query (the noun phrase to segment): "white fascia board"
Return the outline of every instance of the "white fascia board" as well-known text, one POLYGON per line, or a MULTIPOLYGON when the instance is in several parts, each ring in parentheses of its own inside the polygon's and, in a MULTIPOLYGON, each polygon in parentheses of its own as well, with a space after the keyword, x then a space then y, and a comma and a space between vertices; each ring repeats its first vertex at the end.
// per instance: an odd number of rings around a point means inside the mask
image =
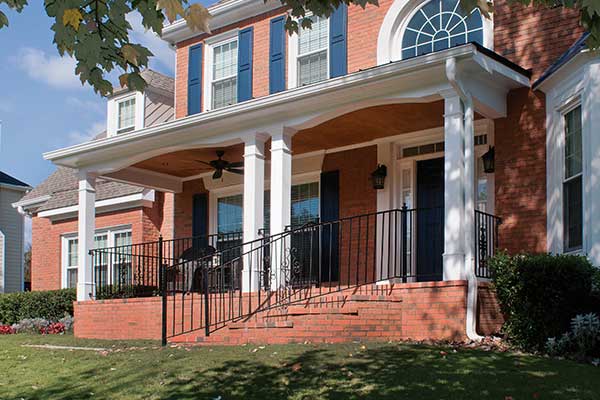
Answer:
MULTIPOLYGON (((95 203, 96 213, 121 210, 136 207, 151 207, 155 199, 154 190, 145 190, 141 193, 97 201, 95 203)), ((77 215, 78 209, 78 205, 71 206, 65 207, 50 210, 42 211, 37 214, 38 217, 54 219, 63 219, 72 217, 77 215)))
MULTIPOLYGON (((222 3, 218 3, 207 8, 211 15, 210 26, 212 31, 226 26, 282 7, 281 2, 276 0, 233 0, 222 3)), ((162 39, 173 45, 177 43, 195 36, 207 33, 207 32, 198 31, 194 32, 187 25, 186 20, 180 19, 172 23, 164 26, 162 32, 162 39)))
MULTIPOLYGON (((119 155, 138 154, 159 147, 166 151, 178 145, 204 140, 223 141, 227 133, 232 134, 261 127, 270 124, 284 124, 296 119, 301 119, 312 113, 318 114, 325 107, 336 107, 356 103, 362 100, 387 96, 393 96, 397 93, 416 93, 428 84, 442 84, 445 60, 451 57, 459 59, 472 59, 478 52, 474 45, 468 44, 424 56, 392 63, 353 73, 340 77, 235 104, 231 106, 178 119, 130 133, 89 142, 45 153, 44 158, 60 165, 81 169, 90 168, 97 164, 113 162, 119 155), (425 80, 416 79, 416 75, 425 80)), ((490 59, 487 68, 496 68, 500 63, 490 59)), ((522 82, 511 82, 512 87, 520 87, 522 82)), ((489 76, 488 72, 480 70, 480 72, 489 76)))
POLYGON ((0 239, 2 239, 2 246, 0 249, 1 254, 0 254, 2 262, 0 265, 0 270, 2 273, 2 285, 0 288, 0 293, 4 293, 6 289, 6 272, 5 268, 6 262, 6 237, 2 231, 1 229, 0 231, 0 239))
POLYGON ((16 202, 11 204, 13 208, 17 208, 22 207, 23 209, 27 209, 48 201, 51 197, 50 195, 43 195, 45 196, 41 196, 31 199, 18 201, 16 202))
POLYGON ((0 187, 17 191, 26 192, 32 189, 32 187, 28 186, 15 185, 6 183, 0 183, 0 187))
POLYGON ((532 88, 535 90, 539 90, 547 94, 555 87, 560 84, 575 71, 591 60, 599 57, 599 53, 585 49, 573 57, 550 75, 543 81, 532 88))

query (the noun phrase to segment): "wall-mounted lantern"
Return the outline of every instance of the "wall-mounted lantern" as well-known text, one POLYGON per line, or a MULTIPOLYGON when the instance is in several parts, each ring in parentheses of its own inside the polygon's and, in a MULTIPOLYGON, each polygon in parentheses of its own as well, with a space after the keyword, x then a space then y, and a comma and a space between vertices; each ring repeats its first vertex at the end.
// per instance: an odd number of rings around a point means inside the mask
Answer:
POLYGON ((494 147, 490 147, 490 149, 484 154, 483 154, 481 158, 482 158, 484 170, 485 173, 494 173, 495 169, 495 149, 494 147))
POLYGON ((384 185, 385 179, 387 175, 387 168, 384 164, 379 164, 376 169, 376 170, 371 173, 372 180, 373 186, 374 189, 379 190, 384 189, 384 185))

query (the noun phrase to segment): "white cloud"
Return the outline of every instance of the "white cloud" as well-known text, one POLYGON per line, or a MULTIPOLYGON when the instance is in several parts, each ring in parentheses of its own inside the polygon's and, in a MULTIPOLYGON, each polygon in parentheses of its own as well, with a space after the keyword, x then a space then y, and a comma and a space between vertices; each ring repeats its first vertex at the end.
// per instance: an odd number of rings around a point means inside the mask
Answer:
POLYGON ((18 55, 15 60, 19 67, 25 71, 30 77, 54 87, 64 89, 74 89, 82 87, 80 80, 75 74, 76 63, 74 59, 68 56, 62 57, 58 55, 47 55, 44 51, 37 49, 28 47, 24 47, 19 50, 18 55))
POLYGON ((71 145, 77 144, 89 141, 99 134, 105 130, 106 121, 99 121, 101 122, 96 122, 86 129, 82 131, 73 131, 68 134, 68 144, 71 145))
POLYGON ((127 19, 132 27, 132 31, 130 31, 130 37, 133 42, 137 42, 146 47, 155 55, 150 58, 150 67, 155 68, 157 63, 169 72, 173 72, 174 68, 175 54, 166 41, 162 40, 158 35, 151 31, 146 30, 141 23, 142 19, 141 15, 135 12, 127 15, 127 19))

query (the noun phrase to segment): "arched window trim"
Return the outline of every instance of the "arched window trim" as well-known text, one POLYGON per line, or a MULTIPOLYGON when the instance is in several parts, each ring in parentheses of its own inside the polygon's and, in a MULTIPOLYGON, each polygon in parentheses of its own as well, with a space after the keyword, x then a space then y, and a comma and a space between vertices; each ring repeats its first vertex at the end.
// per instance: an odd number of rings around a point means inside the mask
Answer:
MULTIPOLYGON (((401 47, 404 30, 414 13, 424 5, 428 0, 394 0, 387 12, 378 34, 377 51, 377 65, 383 65, 393 61, 397 61, 401 60, 401 47)), ((493 34, 493 15, 491 19, 486 18, 482 18, 483 24, 483 46, 494 51, 493 34)))
MULTIPOLYGON (((404 50, 415 49, 419 46, 419 39, 421 35, 431 36, 431 40, 422 44, 431 44, 433 50, 435 34, 432 36, 422 30, 416 30, 410 27, 409 26, 413 19, 417 14, 421 13, 426 20, 423 25, 422 28, 428 23, 436 33, 440 30, 432 24, 432 19, 441 14, 448 14, 448 12, 440 9, 438 13, 432 16, 428 16, 423 10, 429 2, 433 1, 438 2, 441 6, 441 0, 425 0, 419 2, 417 6, 405 17, 402 27, 399 31, 398 41, 396 43, 399 47, 400 58, 403 59, 402 53, 404 50), (404 48, 403 45, 405 35, 407 31, 412 31, 417 33, 417 37, 414 45, 404 48)), ((464 25, 464 30, 460 33, 448 36, 449 39, 481 30, 485 41, 485 28, 483 18, 480 14, 483 23, 481 27, 470 31, 467 25, 467 20, 474 13, 481 14, 478 10, 473 10, 469 16, 464 17, 457 13, 457 10, 460 5, 460 0, 457 0, 451 14, 458 16, 461 20, 448 29, 447 25, 441 30, 451 32, 458 26, 462 24, 464 25)), ((448 20, 448 24, 452 21, 452 17, 448 20)))

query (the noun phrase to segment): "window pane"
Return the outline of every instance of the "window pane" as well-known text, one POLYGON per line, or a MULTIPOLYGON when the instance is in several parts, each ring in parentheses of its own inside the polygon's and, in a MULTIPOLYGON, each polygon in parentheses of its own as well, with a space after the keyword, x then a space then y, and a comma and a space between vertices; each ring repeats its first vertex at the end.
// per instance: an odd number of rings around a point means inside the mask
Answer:
POLYGON ((298 54, 301 55, 325 49, 328 47, 328 32, 327 19, 314 16, 310 17, 306 17, 313 21, 311 28, 304 29, 300 28, 298 34, 298 54))
POLYGON ((328 75, 327 50, 321 52, 301 57, 298 60, 298 84, 301 86, 321 81, 327 79, 328 75))
POLYGON ((218 199, 217 210, 218 215, 217 228, 218 233, 223 234, 227 233, 240 232, 242 231, 243 217, 243 195, 236 195, 234 196, 224 197, 218 199))
POLYGON ((70 239, 68 240, 67 251, 67 267, 71 267, 79 265, 78 264, 78 239, 70 239))
POLYGON ((225 106, 230 105, 237 103, 237 77, 227 79, 223 80, 213 83, 212 97, 212 108, 217 109, 225 106))
POLYGON ((583 224, 582 217, 582 177, 581 175, 564 183, 563 189, 564 203, 564 246, 566 251, 579 248, 582 246, 582 228, 583 224))
POLYGON ((118 118, 118 131, 122 132, 133 129, 135 124, 135 97, 130 99, 126 100, 119 103, 118 118))
POLYGON ((77 268, 71 268, 67 269, 67 288, 76 288, 77 284, 77 268))
POLYGON ((233 41, 216 47, 214 48, 213 67, 213 81, 237 75, 237 58, 238 54, 237 47, 237 41, 233 41))
POLYGON ((565 180, 582 172, 582 132, 581 107, 579 106, 565 115, 565 180))
POLYGON ((317 222, 319 217, 319 184, 315 182, 306 184, 292 186, 291 191, 291 220, 292 226, 296 227, 307 223, 308 222, 317 222))

